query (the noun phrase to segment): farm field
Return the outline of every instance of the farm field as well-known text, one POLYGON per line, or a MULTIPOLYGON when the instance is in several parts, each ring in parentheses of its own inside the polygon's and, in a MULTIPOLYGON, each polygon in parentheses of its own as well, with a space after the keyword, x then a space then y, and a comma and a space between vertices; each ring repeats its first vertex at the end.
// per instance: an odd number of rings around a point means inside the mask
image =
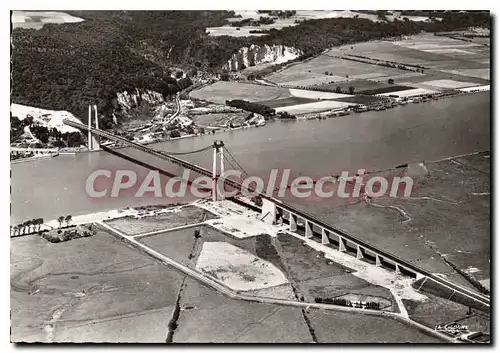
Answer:
POLYGON ((374 80, 360 79, 354 79, 356 80, 351 80, 337 83, 333 84, 324 84, 316 86, 316 87, 330 91, 334 91, 337 87, 341 88, 343 92, 347 92, 350 86, 354 87, 356 93, 364 93, 364 91, 394 86, 387 83, 387 79, 385 82, 379 82, 374 80))
POLYGON ((399 85, 389 85, 391 86, 387 86, 363 91, 362 93, 368 95, 376 95, 386 93, 391 94, 396 92, 400 92, 410 90, 414 90, 412 87, 399 85))
POLYGON ((341 102, 330 100, 322 100, 322 101, 297 105, 275 108, 276 113, 283 112, 287 112, 290 114, 303 114, 308 113, 328 111, 328 110, 346 108, 354 104, 355 103, 341 102))
POLYGON ((446 343, 436 338, 428 335, 413 328, 408 327, 403 324, 392 319, 363 315, 352 315, 345 313, 330 313, 314 310, 310 312, 309 317, 319 342, 326 342, 347 343, 351 342, 364 343, 382 343, 386 342, 397 343, 404 343, 408 342, 415 343, 446 343))
POLYGON ((187 266, 192 266, 195 261, 189 255, 196 251, 195 244, 196 239, 194 236, 195 231, 201 227, 191 227, 177 230, 169 231, 149 236, 138 238, 139 242, 160 253, 161 254, 170 258, 177 262, 187 266))
POLYGON ((217 218, 216 216, 207 211, 194 206, 188 206, 175 211, 142 218, 137 218, 129 216, 108 221, 105 221, 106 224, 128 235, 135 235, 150 232, 163 230, 195 223, 210 219, 217 218))
POLYGON ((374 95, 356 95, 354 96, 337 99, 337 101, 342 102, 358 104, 369 104, 377 102, 379 102, 384 99, 374 95))
MULTIPOLYGON (((308 61, 292 65, 285 69, 267 76, 268 80, 280 85, 300 87, 323 87, 329 90, 334 89, 339 86, 346 90, 350 86, 355 86, 355 92, 373 94, 390 92, 389 79, 394 80, 394 84, 411 88, 444 90, 471 86, 488 84, 490 76, 489 48, 481 45, 429 34, 422 34, 398 41, 372 41, 333 48, 326 53, 308 61), (424 67, 424 73, 405 70, 349 60, 340 58, 346 55, 359 55, 368 58, 424 67)), ((400 88, 394 86, 394 92, 400 88)), ((355 56, 351 57, 356 60, 355 56)))
POLYGON ((324 254, 302 244, 301 240, 288 235, 279 235, 277 239, 277 246, 278 252, 282 260, 285 265, 288 277, 299 294, 305 298, 305 301, 313 302, 315 297, 330 298, 351 294, 369 295, 380 298, 386 302, 393 303, 393 297, 389 290, 383 287, 371 284, 360 278, 353 275, 354 270, 348 268, 334 262, 324 257, 324 254))
POLYGON ((489 64, 487 64, 489 68, 471 69, 467 69, 443 70, 443 72, 445 72, 457 75, 462 75, 476 78, 478 79, 487 80, 489 81, 491 77, 490 75, 490 71, 489 64))
POLYGON ((459 322, 468 325, 469 331, 481 331, 488 334, 490 333, 490 320, 484 313, 474 310, 469 314, 469 307, 441 298, 429 293, 425 293, 430 299, 425 301, 417 301, 402 299, 411 319, 415 321, 430 327, 451 322, 459 322))
POLYGON ((409 97, 427 94, 433 94, 438 92, 438 90, 424 89, 423 88, 409 89, 405 89, 396 91, 392 90, 390 92, 378 93, 376 93, 380 96, 386 96, 395 95, 399 97, 409 97))
POLYGON ((469 87, 474 86, 475 84, 471 82, 463 82, 443 79, 444 80, 442 80, 425 81, 421 83, 427 86, 431 86, 439 88, 451 89, 469 87))
POLYGON ((260 289, 252 291, 246 291, 246 294, 262 297, 282 299, 289 300, 297 300, 296 296, 290 283, 285 284, 267 288, 260 289))
POLYGON ((329 92, 314 91, 299 89, 290 89, 290 93, 295 97, 307 98, 311 99, 332 100, 334 100, 340 98, 345 98, 353 95, 344 94, 329 92))
POLYGON ((187 278, 180 304, 182 308, 178 322, 173 341, 177 343, 233 343, 279 342, 283 343, 300 342, 313 342, 303 318, 301 309, 289 307, 243 301, 226 297, 190 278, 187 278))
MULTIPOLYGON (((405 64, 419 65, 428 68, 436 70, 474 70, 489 69, 489 65, 490 49, 480 44, 466 42, 442 36, 435 36, 431 34, 419 34, 403 40, 390 42, 384 41, 377 41, 362 43, 341 47, 348 54, 355 54, 385 61, 392 61, 405 64)), ((463 75, 468 75, 465 71, 463 75)))
POLYGON ((458 89, 458 91, 467 92, 477 92, 490 91, 490 85, 485 85, 483 86, 478 86, 463 88, 458 89))
POLYGON ((322 84, 328 84, 339 83, 343 82, 348 81, 348 78, 339 76, 331 75, 317 76, 317 74, 313 74, 311 78, 307 78, 280 83, 281 86, 300 87, 307 87, 316 86, 322 84))
POLYGON ((428 74, 421 74, 420 76, 406 77, 390 77, 394 80, 395 84, 406 85, 417 88, 424 86, 429 82, 433 83, 436 81, 441 81, 445 80, 454 82, 458 85, 465 83, 469 85, 480 85, 489 83, 490 81, 479 78, 471 76, 462 75, 450 72, 440 71, 436 71, 428 74))
POLYGON ((203 114, 195 115, 190 117, 196 125, 201 127, 216 126, 222 126, 228 124, 229 122, 236 123, 240 124, 244 122, 246 117, 250 114, 246 112, 242 113, 219 113, 203 114))
POLYGON ((234 290, 240 291, 257 290, 282 285, 288 283, 288 280, 283 272, 271 263, 254 256, 248 251, 224 242, 204 242, 196 264, 196 269, 201 272, 223 283, 234 290))
POLYGON ((81 342, 85 341, 100 342, 165 342, 168 323, 182 279, 181 273, 128 246, 107 232, 99 231, 94 236, 53 244, 36 235, 15 238, 11 240, 11 341, 16 342, 81 342))
POLYGON ((238 100, 236 99, 246 100, 252 102, 256 102, 265 100, 287 98, 292 96, 287 88, 251 84, 246 83, 219 81, 213 84, 191 92, 190 95, 191 97, 208 101, 221 104, 225 104, 226 100, 238 100))
POLYGON ((290 106, 303 104, 317 102, 317 99, 304 98, 300 97, 289 97, 291 98, 287 98, 275 100, 264 101, 258 102, 271 108, 277 108, 290 106))
POLYGON ((317 84, 321 84, 325 83, 325 77, 329 78, 326 82, 334 81, 341 82, 351 79, 357 79, 369 77, 379 77, 391 75, 395 75, 401 72, 399 69, 376 66, 358 62, 336 58, 327 54, 324 54, 306 62, 295 64, 282 71, 270 75, 266 77, 269 81, 276 83, 286 85, 290 82, 301 85, 296 81, 306 80, 307 84, 314 84, 313 78, 319 78, 317 84), (331 73, 332 76, 325 75, 325 72, 331 73))
POLYGON ((38 30, 48 23, 59 24, 80 22, 84 21, 84 19, 72 16, 66 13, 57 11, 13 11, 11 18, 12 22, 13 28, 23 28, 34 29, 38 30))

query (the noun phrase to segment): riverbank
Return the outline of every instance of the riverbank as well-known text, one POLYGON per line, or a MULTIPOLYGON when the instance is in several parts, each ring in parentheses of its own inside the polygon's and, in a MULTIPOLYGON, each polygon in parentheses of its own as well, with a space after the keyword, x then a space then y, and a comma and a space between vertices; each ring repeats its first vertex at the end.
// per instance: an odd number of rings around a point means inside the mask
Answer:
POLYGON ((308 113, 297 116, 297 120, 323 119, 344 116, 353 113, 359 114, 371 111, 382 111, 394 108, 398 106, 404 106, 411 103, 416 104, 429 102, 448 98, 452 98, 479 93, 490 91, 490 85, 478 87, 468 88, 447 92, 441 92, 429 94, 425 94, 409 98, 401 99, 389 99, 385 101, 380 101, 368 104, 362 104, 350 107, 317 113, 308 113))
POLYGON ((23 158, 11 159, 11 164, 15 164, 19 163, 30 162, 57 157, 60 154, 58 153, 50 153, 52 154, 41 155, 23 158))

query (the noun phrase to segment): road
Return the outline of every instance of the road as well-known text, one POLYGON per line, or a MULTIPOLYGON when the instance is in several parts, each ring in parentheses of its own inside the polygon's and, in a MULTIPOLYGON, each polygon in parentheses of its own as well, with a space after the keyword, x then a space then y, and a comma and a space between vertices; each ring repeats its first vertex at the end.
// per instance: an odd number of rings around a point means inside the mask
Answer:
POLYGON ((167 125, 171 123, 179 114, 181 109, 180 98, 179 100, 179 95, 178 92, 175 96, 176 106, 176 110, 168 120, 166 123, 167 125))

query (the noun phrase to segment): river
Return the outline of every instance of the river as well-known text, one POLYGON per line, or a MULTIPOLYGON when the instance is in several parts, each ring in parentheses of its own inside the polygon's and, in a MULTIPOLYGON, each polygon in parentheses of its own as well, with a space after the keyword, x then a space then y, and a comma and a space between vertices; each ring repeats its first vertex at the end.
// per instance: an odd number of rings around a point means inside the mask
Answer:
MULTIPOLYGON (((490 92, 484 92, 418 104, 410 104, 379 112, 375 111, 324 120, 269 122, 265 127, 227 132, 160 143, 153 146, 164 151, 180 152, 196 150, 211 144, 217 139, 221 139, 250 174, 265 175, 271 168, 291 168, 293 174, 317 176, 332 175, 344 170, 354 171, 360 168, 368 170, 379 170, 406 163, 436 160, 452 156, 490 149, 490 92)), ((125 168, 143 169, 105 152, 93 152, 11 165, 11 223, 16 224, 27 219, 42 217, 46 220, 69 214, 75 215, 117 208, 155 203, 150 198, 138 199, 128 196, 112 199, 92 199, 85 193, 85 181, 92 171, 103 168, 113 170, 125 168)), ((179 170, 140 152, 125 148, 121 152, 137 156, 159 167, 174 171, 179 170)), ((206 152, 185 157, 210 169, 212 161, 211 153, 206 152)))

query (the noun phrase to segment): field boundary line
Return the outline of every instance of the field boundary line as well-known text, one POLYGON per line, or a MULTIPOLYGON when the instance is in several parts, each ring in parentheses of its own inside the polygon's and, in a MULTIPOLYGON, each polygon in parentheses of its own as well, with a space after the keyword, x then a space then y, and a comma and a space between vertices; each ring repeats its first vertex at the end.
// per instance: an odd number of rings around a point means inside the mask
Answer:
POLYGON ((196 223, 179 226, 167 229, 158 230, 145 233, 137 234, 129 236, 134 239, 137 239, 163 233, 167 233, 173 231, 181 230, 186 229, 193 227, 204 225, 206 224, 206 220, 202 222, 198 222, 196 223))

